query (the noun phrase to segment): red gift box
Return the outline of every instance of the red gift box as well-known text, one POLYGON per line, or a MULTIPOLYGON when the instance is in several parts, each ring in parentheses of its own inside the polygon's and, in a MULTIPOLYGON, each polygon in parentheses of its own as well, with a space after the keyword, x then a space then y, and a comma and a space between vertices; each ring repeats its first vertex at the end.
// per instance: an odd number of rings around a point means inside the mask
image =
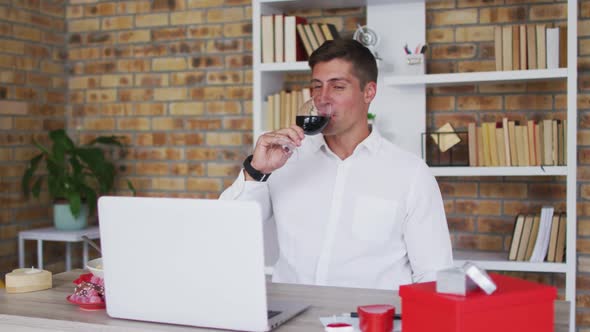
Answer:
POLYGON ((557 296, 557 291, 555 287, 540 284, 498 274, 490 273, 491 277, 497 285, 497 290, 489 296, 480 290, 472 292, 465 296, 436 293, 436 282, 419 283, 410 285, 401 286, 399 291, 403 313, 403 332, 423 332, 427 331, 448 332, 495 332, 499 331, 508 332, 524 332, 528 331, 541 332, 554 330, 554 302, 557 296))

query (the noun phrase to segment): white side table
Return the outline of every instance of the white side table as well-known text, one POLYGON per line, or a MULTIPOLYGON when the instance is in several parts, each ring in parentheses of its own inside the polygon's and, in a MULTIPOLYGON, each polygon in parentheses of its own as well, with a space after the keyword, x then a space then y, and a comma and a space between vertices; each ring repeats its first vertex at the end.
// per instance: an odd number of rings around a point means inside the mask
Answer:
POLYGON ((88 245, 81 237, 85 235, 90 239, 98 239, 100 236, 98 225, 84 229, 71 231, 58 230, 52 227, 28 230, 19 232, 18 238, 19 238, 18 246, 19 254, 19 268, 25 268, 25 253, 24 240, 37 240, 38 269, 43 269, 43 241, 57 241, 66 242, 66 271, 71 270, 71 242, 83 242, 83 266, 85 267, 88 260, 88 245))

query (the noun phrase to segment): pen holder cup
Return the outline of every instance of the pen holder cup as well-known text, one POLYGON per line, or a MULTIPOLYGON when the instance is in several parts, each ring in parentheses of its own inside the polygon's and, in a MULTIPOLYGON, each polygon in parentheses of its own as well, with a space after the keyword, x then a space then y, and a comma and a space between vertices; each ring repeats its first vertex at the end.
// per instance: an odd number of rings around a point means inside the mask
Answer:
POLYGON ((412 75, 421 75, 425 73, 425 59, 424 54, 408 54, 410 55, 406 55, 406 59, 405 74, 412 75))
POLYGON ((376 305, 370 305, 358 306, 357 310, 359 318, 359 325, 361 332, 393 332, 393 322, 395 311, 395 306, 384 304, 378 304, 376 305))

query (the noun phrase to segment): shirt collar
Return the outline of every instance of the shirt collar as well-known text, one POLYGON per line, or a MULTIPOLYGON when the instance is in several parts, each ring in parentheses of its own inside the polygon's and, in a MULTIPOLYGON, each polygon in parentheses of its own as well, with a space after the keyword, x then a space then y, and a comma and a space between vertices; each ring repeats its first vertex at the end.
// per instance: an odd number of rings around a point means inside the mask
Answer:
MULTIPOLYGON (((372 154, 377 153, 383 138, 379 132, 373 127, 373 128, 369 136, 359 143, 355 150, 355 152, 362 148, 368 149, 368 152, 372 154)), ((329 149, 323 135, 315 135, 310 137, 309 137, 311 144, 313 148, 312 151, 316 152, 322 148, 329 149)))

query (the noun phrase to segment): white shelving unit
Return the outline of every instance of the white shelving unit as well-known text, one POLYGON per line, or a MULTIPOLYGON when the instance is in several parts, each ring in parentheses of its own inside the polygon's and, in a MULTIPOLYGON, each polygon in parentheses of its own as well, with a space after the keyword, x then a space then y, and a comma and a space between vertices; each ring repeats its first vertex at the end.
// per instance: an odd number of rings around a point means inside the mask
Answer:
MULTIPOLYGON (((254 85, 253 108, 254 138, 262 133, 263 102, 268 95, 278 92, 284 85, 285 75, 291 72, 309 71, 307 62, 261 64, 260 15, 286 13, 298 9, 324 8, 367 7, 367 24, 380 34, 379 54, 384 60, 380 67, 377 96, 371 106, 371 112, 377 113, 377 128, 386 137, 405 149, 421 155, 421 134, 426 130, 426 88, 433 86, 468 84, 535 81, 565 79, 567 83, 567 166, 535 167, 436 167, 430 168, 435 176, 479 177, 484 176, 562 176, 566 178, 566 211, 568 218, 566 241, 567 245, 566 252, 567 259, 565 263, 537 263, 508 261, 505 253, 486 253, 471 251, 455 251, 456 264, 461 264, 468 259, 489 270, 561 273, 565 275, 565 297, 570 303, 570 332, 575 330, 576 234, 576 202, 577 76, 577 1, 567 0, 568 50, 568 67, 556 69, 442 74, 404 75, 405 59, 402 50, 403 44, 416 45, 426 40, 425 0, 253 0, 253 50, 254 55, 253 76, 254 85)), ((270 235, 266 240, 267 266, 277 259, 276 240, 270 235)), ((265 225, 265 236, 275 233, 274 225, 265 225)))
POLYGON ((508 71, 494 72, 478 72, 460 73, 440 74, 418 75, 403 75, 387 76, 384 80, 386 85, 395 86, 422 85, 433 86, 473 83, 498 83, 516 81, 528 81, 554 79, 562 79, 567 77, 568 73, 567 67, 557 69, 547 69, 508 71))

